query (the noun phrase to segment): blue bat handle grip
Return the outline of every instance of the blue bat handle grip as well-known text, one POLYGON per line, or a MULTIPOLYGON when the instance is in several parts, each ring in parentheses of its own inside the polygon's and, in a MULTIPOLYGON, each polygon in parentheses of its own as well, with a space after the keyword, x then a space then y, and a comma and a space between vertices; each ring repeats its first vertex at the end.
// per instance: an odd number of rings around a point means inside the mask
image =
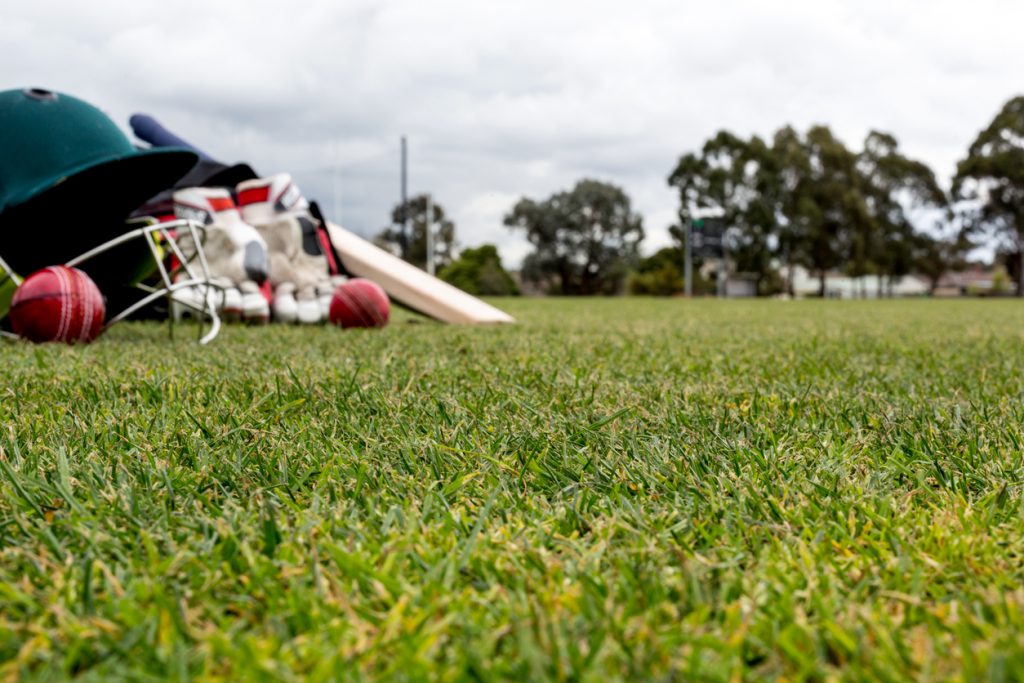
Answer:
POLYGON ((189 149, 197 153, 203 160, 214 161, 206 153, 166 129, 154 118, 146 114, 135 114, 130 117, 129 123, 136 136, 142 140, 149 143, 155 147, 176 147, 189 149))

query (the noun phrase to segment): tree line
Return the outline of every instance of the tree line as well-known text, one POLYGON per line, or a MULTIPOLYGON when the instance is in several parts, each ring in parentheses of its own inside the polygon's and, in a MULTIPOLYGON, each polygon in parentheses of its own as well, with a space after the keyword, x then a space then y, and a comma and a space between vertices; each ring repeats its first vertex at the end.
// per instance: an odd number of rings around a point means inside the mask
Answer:
MULTIPOLYGON (((533 248, 521 265, 520 280, 546 293, 570 295, 633 293, 671 294, 681 291, 685 227, 700 216, 717 215, 728 228, 725 238, 732 270, 751 275, 761 295, 791 291, 793 269, 799 265, 817 276, 823 296, 828 273, 838 272, 854 277, 876 274, 880 288, 889 287, 911 273, 925 277, 933 289, 945 274, 965 267, 967 253, 980 244, 995 245, 997 258, 1015 278, 1018 296, 1024 294, 1024 114, 1024 96, 1012 98, 979 134, 959 162, 947 192, 926 163, 906 155, 893 134, 874 130, 853 150, 822 124, 802 132, 786 125, 769 138, 739 136, 723 129, 696 150, 682 155, 666 180, 679 196, 679 222, 669 228, 673 245, 643 259, 639 249, 645 235, 643 222, 625 191, 613 183, 583 178, 574 187, 540 200, 522 197, 503 218, 506 227, 525 236, 533 248)), ((492 247, 484 254, 470 249, 469 260, 447 274, 478 293, 511 293, 515 288, 492 247), (487 285, 480 287, 480 273, 486 272, 487 285)), ((425 198, 414 198, 410 203, 413 230, 407 258, 425 261, 425 198)), ((433 224, 440 225, 442 265, 450 268, 460 261, 454 257, 454 227, 437 204, 433 224)), ((397 233, 386 231, 378 238, 395 245, 397 233)), ((391 217, 400 223, 402 206, 391 217)))

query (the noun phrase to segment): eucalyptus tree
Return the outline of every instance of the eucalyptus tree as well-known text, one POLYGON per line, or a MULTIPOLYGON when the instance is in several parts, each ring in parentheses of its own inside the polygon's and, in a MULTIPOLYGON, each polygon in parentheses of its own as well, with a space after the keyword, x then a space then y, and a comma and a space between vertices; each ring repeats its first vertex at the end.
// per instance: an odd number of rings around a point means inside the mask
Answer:
POLYGON ((948 197, 938 183, 933 172, 925 163, 903 156, 894 135, 872 130, 866 138, 856 164, 860 177, 860 187, 871 222, 863 236, 867 246, 864 254, 868 263, 863 270, 870 270, 879 275, 879 295, 884 277, 891 284, 918 267, 917 259, 927 259, 929 271, 934 272, 942 254, 949 251, 948 247, 956 244, 938 236, 918 234, 911 216, 915 212, 923 216, 930 215, 936 224, 928 227, 940 232, 948 222, 948 197))
MULTIPOLYGON (((963 214, 972 232, 986 234, 997 239, 999 248, 1019 255, 1024 253, 1024 96, 1018 96, 1008 101, 987 127, 979 133, 969 149, 966 157, 958 163, 952 189, 954 198, 962 201, 963 214)), ((1024 268, 1019 268, 1016 288, 1018 296, 1024 296, 1024 268)))
MULTIPOLYGON (((729 230, 726 236, 730 259, 738 271, 753 273, 757 276, 759 286, 772 270, 774 251, 778 243, 775 234, 777 223, 777 193, 772 191, 770 174, 774 163, 770 147, 758 136, 745 140, 727 131, 721 131, 703 145, 699 154, 690 153, 682 156, 667 181, 680 193, 680 224, 686 226, 697 216, 705 212, 720 216, 729 230)), ((672 233, 681 243, 685 232, 676 226, 672 233)))
POLYGON ((543 287, 550 293, 577 295, 612 294, 621 291, 626 275, 639 259, 639 245, 644 237, 642 218, 633 210, 631 200, 624 190, 613 184, 583 178, 570 190, 557 193, 541 201, 525 198, 521 199, 504 218, 505 225, 514 230, 522 230, 534 249, 524 260, 522 271, 523 278, 543 287))
MULTIPOLYGON (((428 246, 427 233, 428 226, 434 230, 434 263, 440 269, 451 263, 454 257, 456 225, 448 216, 441 204, 430 201, 425 193, 408 199, 406 206, 399 203, 391 211, 391 221, 393 225, 400 225, 407 210, 411 229, 405 260, 421 268, 426 268, 428 246)), ((401 231, 392 226, 383 230, 374 240, 379 244, 388 247, 400 248, 402 238, 401 231)))

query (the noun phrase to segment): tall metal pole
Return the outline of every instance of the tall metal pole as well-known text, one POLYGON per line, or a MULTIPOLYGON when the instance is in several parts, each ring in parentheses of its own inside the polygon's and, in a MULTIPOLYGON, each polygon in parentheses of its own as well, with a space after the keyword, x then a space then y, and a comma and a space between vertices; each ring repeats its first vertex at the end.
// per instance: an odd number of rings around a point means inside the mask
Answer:
POLYGON ((723 298, 727 295, 726 288, 726 284, 728 276, 728 258, 729 254, 727 245, 726 234, 727 231, 723 231, 722 236, 721 259, 719 266, 719 274, 717 284, 717 293, 719 297, 723 298))
POLYGON ((401 198, 402 214, 401 243, 401 255, 403 259, 408 259, 409 212, 407 190, 407 167, 408 161, 406 136, 401 136, 401 198))
POLYGON ((685 254, 684 261, 684 293, 687 298, 691 298, 693 294, 692 279, 692 250, 693 222, 686 219, 684 229, 684 250, 685 254))
POLYGON ((432 195, 427 194, 427 206, 425 230, 426 248, 426 270, 432 277, 435 273, 434 233, 433 226, 433 210, 432 195))

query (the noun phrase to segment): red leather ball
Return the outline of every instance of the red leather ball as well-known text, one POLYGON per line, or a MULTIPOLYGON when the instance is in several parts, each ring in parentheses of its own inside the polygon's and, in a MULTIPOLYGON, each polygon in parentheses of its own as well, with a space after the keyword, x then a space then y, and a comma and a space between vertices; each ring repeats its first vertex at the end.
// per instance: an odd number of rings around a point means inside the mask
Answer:
POLYGON ((354 278, 338 286, 333 295, 329 311, 329 318, 332 323, 343 328, 373 328, 387 325, 390 313, 390 302, 388 296, 380 286, 368 279, 354 278))
POLYGON ((13 330, 18 335, 34 342, 50 342, 57 341, 70 344, 91 342, 102 332, 105 318, 105 305, 101 292, 91 278, 79 269, 62 266, 50 266, 27 276, 13 296, 9 313, 13 330))

